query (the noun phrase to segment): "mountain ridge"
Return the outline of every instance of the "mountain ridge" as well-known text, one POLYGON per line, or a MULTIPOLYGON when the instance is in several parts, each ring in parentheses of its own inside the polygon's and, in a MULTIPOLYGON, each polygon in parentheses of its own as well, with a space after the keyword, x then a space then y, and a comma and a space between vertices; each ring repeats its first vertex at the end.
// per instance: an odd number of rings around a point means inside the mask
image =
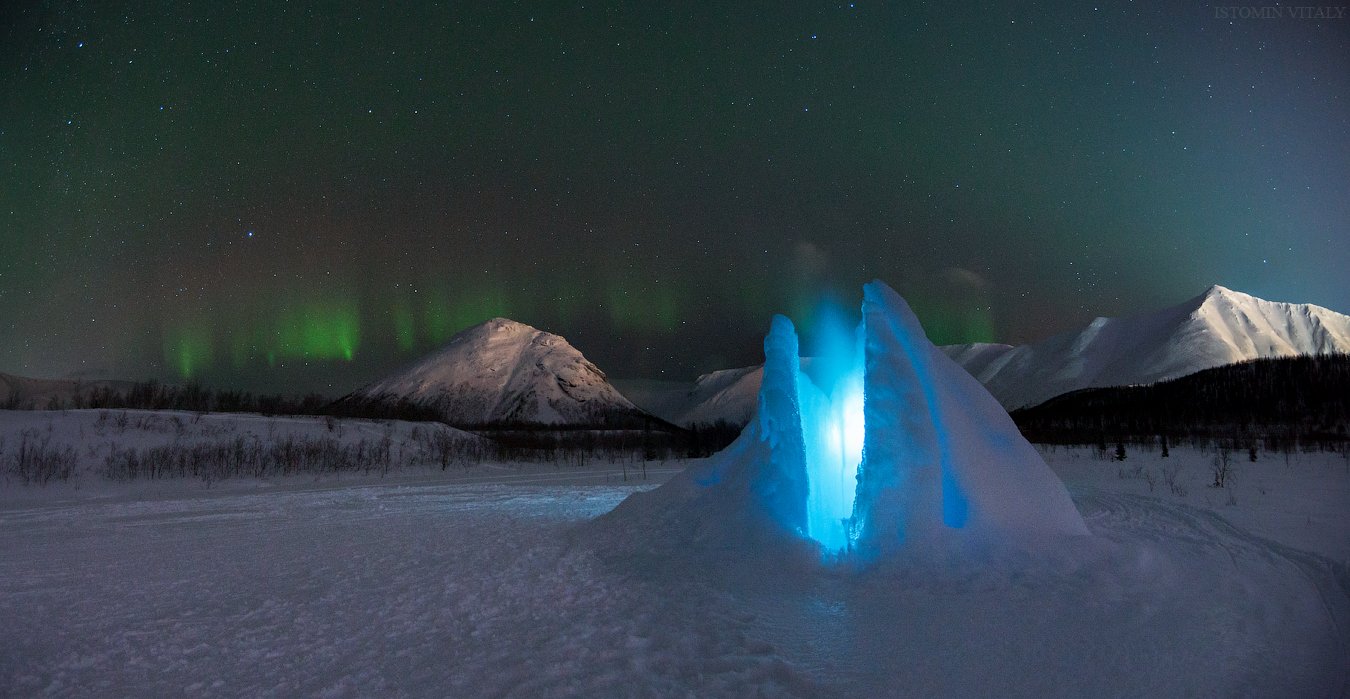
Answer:
MULTIPOLYGON (((1350 352, 1350 317, 1316 305, 1270 301, 1214 284, 1200 294, 1175 305, 1154 311, 1116 318, 1098 317, 1078 329, 1058 333, 1038 342, 1017 346, 994 343, 975 343, 941 346, 941 350, 975 377, 1009 410, 1032 406, 1068 392, 1088 388, 1156 383, 1216 367, 1255 359, 1350 352)), ((697 422, 744 422, 754 413, 759 381, 759 366, 714 371, 699 377, 687 393, 690 402, 667 409, 661 417, 685 425, 697 422)))
POLYGON ((1350 317, 1315 305, 1269 301, 1213 284, 1203 293, 1182 303, 1151 312, 1116 318, 1099 317, 1080 330, 1060 333, 1041 341, 1012 348, 979 370, 975 375, 1009 409, 1028 407, 1075 389, 1153 383, 1183 376, 1200 370, 1259 358, 1321 354, 1350 351, 1350 317))

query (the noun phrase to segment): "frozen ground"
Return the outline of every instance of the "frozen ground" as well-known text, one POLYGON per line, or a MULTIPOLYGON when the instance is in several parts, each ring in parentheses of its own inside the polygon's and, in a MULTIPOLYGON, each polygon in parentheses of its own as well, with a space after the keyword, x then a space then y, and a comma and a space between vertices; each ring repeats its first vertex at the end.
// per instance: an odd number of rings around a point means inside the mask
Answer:
POLYGON ((1339 456, 1313 455, 1239 462, 1234 498, 1204 486, 1210 456, 1174 448, 1185 497, 1169 492, 1157 456, 1132 452, 1125 463, 1093 460, 1087 450, 1049 453, 1095 537, 1036 561, 950 562, 857 571, 741 566, 736 551, 713 560, 616 559, 594 546, 585 523, 643 485, 622 485, 622 467, 483 466, 360 476, 225 482, 209 488, 188 480, 111 486, 96 479, 40 489, 4 485, 0 503, 0 696, 1347 696, 1350 472, 1339 456), (1141 474, 1159 471, 1153 493, 1141 474))

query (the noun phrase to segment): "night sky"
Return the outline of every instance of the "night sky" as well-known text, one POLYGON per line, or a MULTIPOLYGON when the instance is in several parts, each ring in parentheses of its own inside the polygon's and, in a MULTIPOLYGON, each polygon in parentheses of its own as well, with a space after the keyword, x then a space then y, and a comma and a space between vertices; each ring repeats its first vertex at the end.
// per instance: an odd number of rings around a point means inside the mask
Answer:
POLYGON ((1350 312, 1350 19, 1219 17, 1215 6, 1188 2, 935 4, 831 3, 306 3, 137 2, 8 2, 0 12, 0 371, 32 376, 148 377, 268 391, 344 393, 436 347, 461 328, 500 314, 564 335, 613 377, 691 379, 704 370, 754 363, 771 312, 787 312, 808 326, 817 299, 832 294, 853 305, 861 283, 878 276, 909 298, 935 341, 1030 341, 1092 319, 1175 304, 1217 283, 1274 300, 1311 302, 1350 312))

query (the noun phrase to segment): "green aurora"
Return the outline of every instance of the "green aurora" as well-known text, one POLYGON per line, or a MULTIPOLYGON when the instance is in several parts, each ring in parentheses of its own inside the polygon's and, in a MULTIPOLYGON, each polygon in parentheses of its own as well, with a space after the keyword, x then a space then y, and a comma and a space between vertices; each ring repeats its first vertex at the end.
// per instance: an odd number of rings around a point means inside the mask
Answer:
POLYGON ((1350 37, 1345 21, 1221 21, 1211 7, 1160 2, 970 6, 914 3, 510 4, 115 2, 17 2, 0 12, 0 372, 34 376, 154 377, 253 390, 342 394, 428 352, 472 324, 503 315, 563 335, 614 377, 689 380, 703 371, 758 362, 766 322, 775 311, 807 319, 823 298, 855 298, 858 285, 879 277, 905 295, 937 342, 1031 341, 1092 319, 1174 304, 1216 282, 1268 298, 1350 310, 1350 37))

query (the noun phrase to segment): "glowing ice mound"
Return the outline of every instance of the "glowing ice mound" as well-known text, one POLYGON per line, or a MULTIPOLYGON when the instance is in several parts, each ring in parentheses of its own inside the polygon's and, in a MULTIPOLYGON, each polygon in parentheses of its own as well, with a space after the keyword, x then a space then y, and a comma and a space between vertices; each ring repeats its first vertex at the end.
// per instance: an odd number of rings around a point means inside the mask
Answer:
POLYGON ((757 416, 731 446, 699 467, 691 468, 660 488, 628 498, 602 521, 629 536, 648 530, 642 538, 676 547, 770 553, 786 545, 869 559, 914 551, 942 551, 973 543, 1023 547, 1060 537, 1089 533, 1063 486, 984 387, 928 341, 909 306, 885 284, 875 281, 865 286, 861 322, 854 338, 844 338, 829 355, 812 359, 832 366, 833 384, 819 387, 801 370, 797 336, 789 319, 776 315, 765 341, 765 366, 757 416))

